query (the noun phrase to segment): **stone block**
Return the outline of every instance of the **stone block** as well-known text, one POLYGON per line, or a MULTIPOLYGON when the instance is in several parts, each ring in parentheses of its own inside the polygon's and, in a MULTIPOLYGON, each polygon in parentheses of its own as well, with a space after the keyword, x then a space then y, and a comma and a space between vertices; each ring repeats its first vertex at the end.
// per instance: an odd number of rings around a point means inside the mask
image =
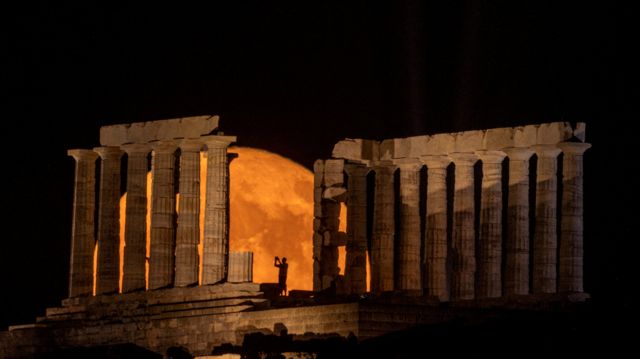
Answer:
POLYGON ((540 124, 537 131, 537 135, 536 144, 555 144, 567 140, 573 136, 573 129, 568 122, 554 122, 550 123, 540 124))
POLYGON ((347 198, 347 191, 345 188, 341 187, 332 187, 325 189, 325 190, 322 195, 323 199, 332 201, 337 202, 346 202, 347 198))
POLYGON ((182 138, 195 138, 209 134, 218 127, 219 121, 219 116, 207 116, 200 116, 154 121, 126 124, 106 126, 101 127, 100 132, 100 142, 102 146, 118 146, 130 143, 146 143, 154 141, 175 139, 182 138))
POLYGON ((323 183, 325 187, 341 187, 344 183, 344 160, 340 159, 331 159, 325 161, 323 183))
POLYGON ((459 132, 455 134, 455 152, 472 152, 482 148, 484 139, 485 131, 479 130, 469 131, 459 132))
POLYGON ((484 143, 482 148, 488 150, 496 150, 505 148, 512 147, 514 143, 514 128, 496 128, 487 130, 484 137, 484 143))

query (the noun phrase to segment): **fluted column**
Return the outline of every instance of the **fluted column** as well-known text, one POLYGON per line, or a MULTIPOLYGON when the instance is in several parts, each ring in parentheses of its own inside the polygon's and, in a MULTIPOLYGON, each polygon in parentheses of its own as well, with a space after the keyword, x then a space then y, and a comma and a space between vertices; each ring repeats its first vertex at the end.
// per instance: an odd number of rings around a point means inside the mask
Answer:
POLYGON ((393 162, 398 166, 400 171, 399 175, 400 181, 399 185, 400 195, 400 225, 399 242, 397 248, 399 252, 396 257, 399 262, 396 266, 397 271, 396 276, 395 289, 416 295, 421 294, 421 276, 420 259, 421 242, 419 198, 420 172, 422 165, 417 159, 402 159, 393 162))
POLYGON ((529 243, 530 239, 529 226, 529 161, 534 152, 528 148, 508 148, 503 151, 507 153, 509 160, 509 179, 506 245, 506 263, 504 277, 504 294, 509 295, 529 295, 529 243))
POLYGON ((565 142, 557 145, 564 152, 563 165, 563 182, 561 224, 561 234, 559 247, 559 292, 583 292, 583 171, 583 153, 592 146, 587 143, 575 143, 565 142))
POLYGON ((502 254, 502 163, 506 155, 503 151, 476 151, 483 165, 480 216, 478 259, 478 283, 476 297, 481 298, 493 298, 502 296, 502 280, 501 276, 502 254))
POLYGON ((175 236, 176 218, 175 153, 177 149, 175 141, 159 141, 153 144, 152 171, 152 196, 150 236, 151 241, 150 246, 149 289, 157 289, 173 286, 175 262, 175 236))
POLYGON ((140 144, 122 145, 122 149, 128 154, 127 169, 127 193, 126 206, 124 259, 122 293, 145 289, 146 236, 147 190, 148 154, 151 146, 140 144))
POLYGON ((207 161, 205 215, 203 252, 203 273, 202 284, 214 284, 226 280, 228 261, 228 250, 229 246, 228 239, 229 232, 228 223, 228 168, 227 149, 230 143, 234 142, 236 138, 231 136, 206 136, 202 138, 207 147, 207 161))
POLYGON ((394 204, 394 173, 395 167, 388 165, 378 165, 374 167, 375 175, 374 223, 373 224, 371 266, 371 292, 393 291, 394 287, 394 235, 395 231, 394 204))
POLYGON ((455 165, 455 180, 453 214, 453 235, 451 248, 452 262, 451 299, 456 300, 473 299, 475 295, 475 273, 476 269, 474 220, 475 216, 474 195, 474 166, 478 158, 474 153, 454 153, 450 155, 455 165))
POLYGON ((557 158, 561 150, 554 145, 537 145, 533 147, 537 155, 536 204, 535 234, 533 248, 533 278, 532 289, 534 293, 556 293, 557 263, 557 222, 556 218, 557 212, 557 158))
POLYGON ((75 170, 72 235, 71 246, 69 288, 69 297, 87 296, 92 294, 93 288, 93 258, 95 242, 94 227, 95 201, 95 162, 98 156, 94 151, 82 149, 68 150, 68 155, 75 159, 75 170))
POLYGON ((348 293, 360 294, 366 292, 366 262, 367 240, 367 175, 370 169, 363 165, 346 164, 344 169, 348 175, 347 223, 346 265, 345 272, 345 279, 347 283, 347 289, 348 293))
POLYGON ((119 147, 98 147, 93 149, 101 156, 100 189, 98 211, 98 251, 96 281, 96 294, 102 294, 117 293, 119 289, 119 228, 121 177, 121 158, 123 153, 119 147))
POLYGON ((176 243, 176 261, 175 286, 182 287, 198 284, 199 270, 198 246, 200 239, 199 221, 200 213, 200 151, 202 147, 202 142, 197 140, 185 140, 180 143, 181 154, 179 165, 180 170, 179 179, 179 198, 176 243))
POLYGON ((449 290, 447 276, 447 185, 447 168, 452 161, 446 156, 434 156, 421 156, 422 162, 427 165, 427 177, 428 183, 427 187, 426 214, 426 229, 424 237, 425 259, 424 268, 425 277, 423 285, 428 295, 434 296, 443 301, 449 300, 449 290))

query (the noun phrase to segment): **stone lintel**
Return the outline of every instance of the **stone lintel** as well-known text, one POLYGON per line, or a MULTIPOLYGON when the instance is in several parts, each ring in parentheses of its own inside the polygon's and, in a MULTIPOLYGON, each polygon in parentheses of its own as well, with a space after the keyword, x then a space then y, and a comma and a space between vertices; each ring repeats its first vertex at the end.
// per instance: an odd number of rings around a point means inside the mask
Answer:
POLYGON ((106 126, 100 127, 100 143, 104 146, 116 146, 133 143, 145 143, 158 140, 163 140, 185 138, 192 138, 209 134, 213 131, 218 128, 219 120, 219 116, 206 115, 204 116, 198 116, 164 120, 143 122, 106 126))

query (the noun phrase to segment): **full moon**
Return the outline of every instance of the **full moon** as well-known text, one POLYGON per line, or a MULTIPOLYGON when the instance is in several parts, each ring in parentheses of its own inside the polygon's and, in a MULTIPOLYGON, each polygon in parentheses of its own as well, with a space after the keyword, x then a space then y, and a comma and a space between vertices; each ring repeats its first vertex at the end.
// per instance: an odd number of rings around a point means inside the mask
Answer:
MULTIPOLYGON (((286 257, 289 264, 287 285, 288 289, 312 290, 313 280, 312 240, 313 202, 313 173, 304 167, 289 159, 264 150, 245 147, 231 147, 228 152, 239 154, 230 164, 230 186, 229 190, 230 202, 230 251, 253 251, 253 281, 257 283, 278 282, 278 269, 274 267, 274 256, 286 257)), ((126 193, 120 202, 120 285, 122 285, 126 199, 126 193)), ((206 158, 203 153, 201 157, 201 205, 200 232, 203 239, 203 232, 206 179, 206 158)), ((147 257, 150 253, 149 234, 152 174, 148 173, 147 186, 147 257)), ((344 230, 344 209, 341 214, 341 230, 344 230)), ((340 249, 340 260, 344 263, 344 248, 340 249)), ((200 256, 202 256, 202 248, 200 244, 200 256)), ((96 264, 94 256, 94 269, 96 264)))
POLYGON ((228 151, 240 155, 230 163, 230 251, 252 251, 254 255, 254 282, 278 282, 278 272, 274 265, 274 256, 286 257, 289 264, 289 268, 287 285, 289 289, 299 289, 310 290, 312 286, 313 269, 312 254, 313 188, 313 173, 299 164, 276 154, 254 148, 234 147, 228 151))

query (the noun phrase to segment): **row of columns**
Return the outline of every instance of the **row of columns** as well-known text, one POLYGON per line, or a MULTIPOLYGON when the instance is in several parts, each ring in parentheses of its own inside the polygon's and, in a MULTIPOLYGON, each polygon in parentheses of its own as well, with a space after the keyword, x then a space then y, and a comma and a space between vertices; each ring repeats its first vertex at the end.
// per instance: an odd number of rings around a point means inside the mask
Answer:
POLYGON ((128 144, 118 147, 99 147, 92 150, 78 149, 67 152, 76 162, 69 290, 70 297, 91 295, 93 290, 93 256, 96 242, 98 246, 96 281, 96 294, 118 293, 119 287, 119 220, 125 221, 125 241, 122 292, 145 290, 146 237, 148 153, 152 152, 152 195, 150 233, 149 289, 197 285, 199 278, 199 260, 198 256, 200 203, 200 151, 206 147, 207 159, 207 180, 203 248, 203 273, 202 284, 213 284, 226 280, 228 261, 228 174, 227 148, 236 138, 231 136, 205 136, 195 139, 158 141, 148 144, 128 144), (121 158, 124 152, 128 155, 126 187, 127 197, 125 218, 119 218, 121 158), (97 242, 94 230, 95 200, 95 163, 99 156, 101 160, 99 195, 97 242), (179 212, 176 213, 175 171, 179 164, 179 212), (175 153, 180 148, 180 159, 177 164, 175 153))
POLYGON ((349 293, 362 293, 365 276, 362 264, 349 259, 360 257, 366 243, 367 173, 372 169, 375 173, 373 228, 371 236, 371 292, 398 290, 408 293, 418 293, 423 291, 444 301, 499 297, 503 295, 525 295, 530 293, 583 292, 583 187, 583 154, 591 144, 567 142, 556 145, 539 145, 528 148, 508 148, 501 151, 481 151, 428 156, 391 162, 379 162, 371 167, 361 164, 347 164, 344 169, 348 176, 347 221, 347 258, 345 275, 349 293), (535 222, 532 263, 529 263, 529 162, 533 154, 537 155, 535 222), (447 168, 452 161, 455 165, 451 244, 447 244, 447 168), (419 198, 420 172, 422 165, 426 165, 428 180, 426 207, 426 228, 421 239, 419 198), (557 206, 557 162, 559 153, 564 153, 562 180, 561 237, 558 245, 556 216, 557 206), (476 217, 474 165, 482 160, 482 178, 477 249, 474 221, 476 217), (508 207, 502 209, 502 163, 507 156, 509 160, 508 207), (394 205, 394 171, 399 168, 399 205, 394 205), (502 224, 503 210, 507 211, 507 231, 504 235, 506 264, 503 271, 503 228, 502 224), (529 283, 529 267, 534 281, 529 283), (393 211, 397 206, 399 210, 398 218, 393 211), (393 233, 400 227, 400 234, 393 233))

